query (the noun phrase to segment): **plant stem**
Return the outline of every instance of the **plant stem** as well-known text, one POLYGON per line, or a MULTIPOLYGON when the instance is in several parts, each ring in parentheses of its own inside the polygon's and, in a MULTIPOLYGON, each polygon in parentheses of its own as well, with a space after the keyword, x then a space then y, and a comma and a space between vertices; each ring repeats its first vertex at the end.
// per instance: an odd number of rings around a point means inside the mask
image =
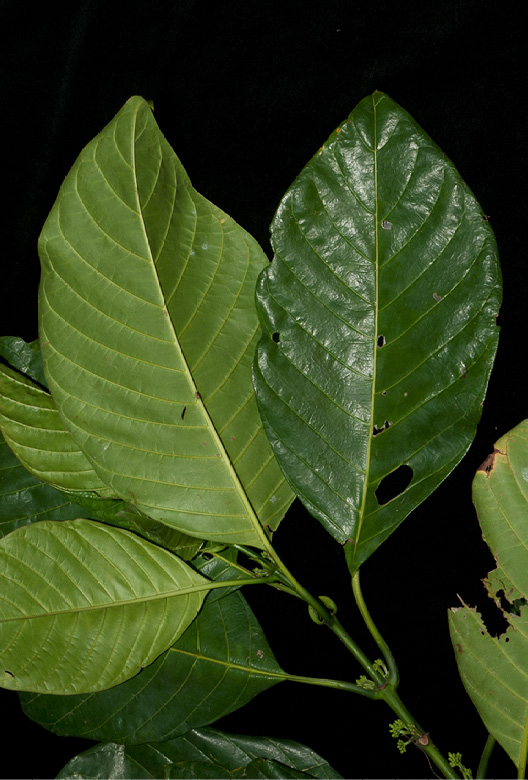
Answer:
POLYGON ((352 578, 352 586, 355 600, 360 612, 367 627, 381 651, 387 663, 389 671, 389 681, 395 690, 399 682, 399 672, 393 655, 380 633, 370 615, 363 597, 360 585, 359 571, 358 569, 352 578))
MULTIPOLYGON (((336 617, 332 615, 322 602, 313 596, 296 580, 283 563, 269 542, 266 550, 276 564, 275 577, 278 581, 283 583, 315 610, 322 620, 347 648, 366 671, 375 685, 373 690, 356 691, 357 686, 350 684, 347 689, 367 695, 371 698, 381 699, 407 724, 411 725, 416 731, 417 737, 423 736, 423 741, 416 743, 447 779, 459 780, 458 774, 415 720, 398 695, 390 676, 388 680, 375 668, 366 655, 350 636, 336 617)), ((371 633, 386 659, 389 667, 389 674, 397 681, 398 672, 393 656, 371 618, 364 601, 359 586, 359 577, 353 583, 355 597, 362 615, 371 633)), ((307 678, 295 678, 299 681, 307 682, 307 678)), ((335 680, 331 687, 342 687, 342 685, 335 685, 335 680)))
POLYGON ((379 691, 379 698, 383 699, 393 711, 404 723, 412 725, 416 730, 418 735, 422 735, 427 741, 425 744, 417 741, 415 743, 431 760, 443 774, 445 778, 452 778, 459 780, 459 775, 431 740, 428 735, 418 724, 402 701, 392 685, 388 685, 383 690, 379 691))
POLYGON ((476 780, 484 780, 486 776, 489 759, 494 746, 497 740, 489 733, 479 762, 476 775, 476 780))
POLYGON ((376 690, 370 690, 346 681, 336 680, 325 678, 318 678, 295 675, 284 673, 283 679, 293 682, 297 682, 307 684, 336 689, 343 690, 359 694, 372 699, 378 698, 376 690))

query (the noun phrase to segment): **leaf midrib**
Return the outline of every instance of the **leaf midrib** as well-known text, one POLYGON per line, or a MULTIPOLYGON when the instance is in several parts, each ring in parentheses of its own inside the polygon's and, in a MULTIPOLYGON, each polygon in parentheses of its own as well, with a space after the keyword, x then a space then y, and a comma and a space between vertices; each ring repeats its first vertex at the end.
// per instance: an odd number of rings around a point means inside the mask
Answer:
POLYGON ((162 287, 154 260, 139 198, 135 152, 136 132, 138 108, 135 112, 133 130, 131 134, 132 156, 132 167, 136 200, 150 260, 151 266, 155 275, 158 288, 162 301, 162 307, 167 316, 168 323, 174 343, 192 391, 212 437, 216 445, 236 491, 258 536, 262 540, 264 548, 267 547, 267 539, 249 499, 239 479, 222 440, 199 392, 182 349, 163 295, 162 287))
POLYGON ((71 615, 84 612, 90 612, 119 607, 126 607, 171 598, 188 595, 189 594, 211 589, 211 583, 205 582, 202 584, 198 585, 130 599, 114 601, 112 602, 60 610, 56 610, 28 615, 28 614, 5 618, 0 617, 0 625, 6 623, 53 617, 61 615, 71 615))
POLYGON ((191 657, 198 661, 204 661, 217 664, 228 668, 263 676, 274 677, 281 679, 288 679, 290 675, 283 671, 277 672, 262 670, 257 668, 234 663, 228 660, 219 659, 201 654, 201 653, 182 650, 172 646, 167 652, 174 652, 191 657))
MULTIPOLYGON (((358 515, 357 529, 354 541, 354 552, 351 560, 356 560, 360 542, 363 522, 365 514, 367 496, 369 492, 369 480, 371 461, 371 454, 373 437, 372 433, 374 421, 374 414, 377 359, 377 352, 376 347, 378 335, 379 291, 379 258, 378 221, 379 217, 378 208, 378 181, 377 158, 377 133, 375 93, 372 97, 373 111, 373 129, 374 137, 373 142, 374 168, 374 189, 375 201, 374 224, 375 252, 375 293, 373 351, 373 370, 371 390, 370 419, 365 472, 361 505, 358 515)), ((358 135, 364 143, 360 133, 356 128, 358 135)))

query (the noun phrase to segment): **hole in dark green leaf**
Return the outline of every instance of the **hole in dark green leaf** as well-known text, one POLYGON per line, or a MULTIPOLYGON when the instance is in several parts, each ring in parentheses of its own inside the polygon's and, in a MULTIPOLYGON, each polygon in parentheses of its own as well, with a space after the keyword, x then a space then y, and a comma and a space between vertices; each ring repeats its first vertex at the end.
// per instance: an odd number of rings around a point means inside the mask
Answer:
POLYGON ((383 335, 379 335, 377 339, 377 345, 379 348, 383 347, 386 343, 385 337, 383 335))
POLYGON ((279 332, 274 332, 272 335, 272 339, 275 343, 279 343, 280 341, 280 336, 279 332))
POLYGON ((407 465, 400 465, 397 469, 384 477, 378 486, 375 492, 377 500, 380 505, 384 505, 398 496, 407 488, 411 481, 413 476, 413 471, 411 467, 407 465))
POLYGON ((376 436, 386 430, 392 425, 392 421, 387 420, 386 419, 384 423, 379 429, 375 424, 373 427, 373 436, 376 436))
POLYGON ((204 561, 207 561, 212 560, 213 556, 212 554, 208 553, 202 553, 202 555, 201 556, 204 561))

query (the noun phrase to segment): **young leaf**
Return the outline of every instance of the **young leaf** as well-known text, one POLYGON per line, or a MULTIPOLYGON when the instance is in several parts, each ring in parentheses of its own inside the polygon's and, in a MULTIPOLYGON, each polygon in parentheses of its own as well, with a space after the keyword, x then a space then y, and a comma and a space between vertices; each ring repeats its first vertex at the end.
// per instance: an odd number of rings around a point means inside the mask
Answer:
POLYGON ((57 777, 62 779, 106 778, 142 780, 149 777, 163 777, 165 768, 181 761, 188 765, 196 762, 205 763, 212 767, 220 767, 229 772, 247 767, 256 760, 263 759, 305 773, 305 776, 325 780, 338 780, 342 777, 319 755, 304 745, 289 740, 231 735, 209 728, 191 731, 179 738, 161 743, 150 743, 132 746, 109 743, 98 745, 80 754, 70 761, 57 777))
POLYGON ((64 497, 64 495, 52 487, 39 481, 24 468, 0 434, 0 537, 7 535, 19 527, 43 520, 70 520, 80 517, 83 513, 81 507, 64 497))
POLYGON ((94 491, 101 495, 113 495, 112 491, 97 475, 62 422, 54 401, 50 394, 25 376, 6 366, 0 365, 0 429, 5 439, 15 454, 28 471, 41 480, 70 491, 94 491))
POLYGON ((485 584, 489 594, 500 608, 509 625, 503 634, 495 638, 489 634, 478 611, 466 606, 449 610, 449 627, 461 678, 487 729, 495 737, 518 767, 524 750, 525 762, 528 737, 528 606, 528 527, 528 419, 497 441, 493 452, 478 470, 473 483, 473 499, 484 538, 497 561, 497 567, 489 574, 485 584))
POLYGON ((207 589, 207 581, 175 556, 126 531, 82 519, 58 523, 45 521, 20 528, 0 540, 0 577, 3 583, 0 598, 0 686, 11 689, 66 694, 102 690, 126 680, 151 663, 183 633, 200 608, 207 589))
POLYGON ((277 663, 261 628, 241 593, 235 592, 225 598, 205 604, 194 622, 172 647, 139 675, 116 687, 95 694, 71 696, 38 696, 23 694, 20 698, 26 715, 57 734, 120 742, 130 744, 165 741, 195 728, 209 724, 241 707, 259 693, 278 683, 286 676, 277 663))
POLYGON ((254 366, 254 382, 266 430, 283 471, 305 505, 338 541, 346 544, 349 567, 353 573, 411 511, 427 497, 461 459, 473 438, 497 345, 498 331, 495 321, 500 302, 501 286, 495 239, 480 207, 452 164, 406 112, 379 91, 362 101, 307 165, 284 196, 271 227, 275 259, 259 278, 257 305, 264 329, 254 366), (383 495, 387 476, 397 473, 411 482, 383 495))
POLYGON ((251 362, 259 329, 254 306, 254 281, 268 260, 255 241, 227 215, 193 190, 183 167, 155 123, 150 106, 141 98, 135 96, 82 152, 64 182, 39 240, 42 269, 39 303, 41 345, 50 387, 65 424, 101 479, 147 515, 199 538, 264 546, 260 522, 275 528, 293 497, 277 465, 262 428, 251 382, 251 362))

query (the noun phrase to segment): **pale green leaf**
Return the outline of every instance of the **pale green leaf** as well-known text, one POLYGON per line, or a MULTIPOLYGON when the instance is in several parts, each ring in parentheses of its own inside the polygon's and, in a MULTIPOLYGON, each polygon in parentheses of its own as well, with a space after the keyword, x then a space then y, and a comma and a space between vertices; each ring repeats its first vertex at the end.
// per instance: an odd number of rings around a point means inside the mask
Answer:
POLYGON ((461 678, 487 729, 503 747, 518 767, 523 753, 525 762, 528 738, 528 606, 528 540, 528 420, 525 420, 495 443, 494 451, 478 470, 473 483, 473 498, 484 538, 497 562, 497 567, 489 574, 485 584, 489 594, 501 609, 508 625, 504 633, 496 637, 489 634, 477 609, 466 606, 449 610, 449 627, 461 678))
POLYGON ((183 167, 155 123, 151 110, 143 99, 135 96, 82 152, 64 182, 39 240, 42 269, 39 306, 42 350, 49 384, 64 422, 102 480, 146 514, 196 537, 264 546, 260 522, 275 529, 293 497, 275 461, 259 417, 251 381, 251 362, 259 330, 254 305, 254 281, 268 260, 253 239, 229 217, 193 190, 183 167))
POLYGON ((498 333, 495 320, 500 304, 501 284, 495 240, 481 208, 453 165, 404 110, 379 91, 360 102, 299 175, 282 200, 271 227, 275 259, 259 278, 257 304, 264 328, 254 368, 257 396, 265 427, 282 469, 306 507, 345 548, 350 568, 353 573, 412 510, 426 498, 462 458, 473 438, 497 345, 498 333), (412 480, 383 496, 388 477, 397 472, 412 480))
POLYGON ((50 394, 24 375, 6 366, 0 365, 0 429, 6 441, 25 468, 36 477, 57 487, 72 491, 93 491, 103 495, 113 495, 112 491, 101 481, 61 420, 55 403, 50 394))
POLYGON ((11 689, 63 694, 102 690, 128 679, 150 664, 183 633, 200 608, 207 589, 207 581, 175 556, 124 530, 82 519, 58 523, 47 521, 19 528, 0 541, 0 686, 11 689))

